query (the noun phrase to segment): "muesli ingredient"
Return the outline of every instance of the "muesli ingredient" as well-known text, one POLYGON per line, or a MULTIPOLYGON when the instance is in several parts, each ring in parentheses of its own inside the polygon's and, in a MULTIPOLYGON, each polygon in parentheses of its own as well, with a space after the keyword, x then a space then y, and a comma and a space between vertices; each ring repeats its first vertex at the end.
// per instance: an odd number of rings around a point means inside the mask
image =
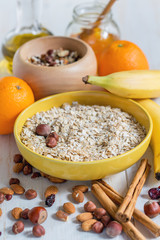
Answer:
POLYGON ((31 210, 27 208, 25 209, 21 212, 21 218, 25 219, 26 221, 28 218, 28 212, 31 210))
POLYGON ((160 211, 160 207, 158 203, 157 202, 147 201, 144 206, 144 211, 147 216, 151 218, 153 218, 157 216, 158 214, 159 216, 160 211))
POLYGON ((57 140, 56 140, 54 136, 53 138, 53 136, 49 134, 46 139, 46 146, 52 148, 56 146, 57 144, 57 140))
POLYGON ((45 235, 45 230, 43 226, 38 224, 39 225, 35 225, 32 230, 33 235, 36 237, 40 237, 44 235, 45 235))
POLYGON ((37 192, 36 191, 32 189, 28 189, 25 193, 25 197, 29 200, 34 199, 37 197, 37 192))
POLYGON ((78 215, 77 215, 76 219, 81 222, 83 222, 93 218, 93 214, 89 212, 86 212, 82 213, 78 215))
POLYGON ((23 173, 24 175, 28 175, 32 173, 32 166, 30 164, 26 164, 28 165, 25 165, 23 169, 23 173))
POLYGON ((63 221, 67 221, 68 219, 68 214, 65 212, 61 210, 58 210, 56 214, 57 218, 63 221))
POLYGON ((78 190, 82 191, 84 193, 88 191, 88 186, 84 185, 77 185, 72 188, 73 191, 78 190))
POLYGON ((82 230, 85 231, 91 231, 93 224, 94 224, 98 221, 95 219, 90 219, 88 220, 83 222, 81 226, 82 230))
POLYGON ((22 129, 20 136, 22 143, 36 153, 52 158, 57 158, 62 160, 75 161, 90 161, 108 158, 122 154, 130 150, 139 144, 145 138, 145 129, 137 122, 133 116, 117 108, 112 108, 109 106, 101 106, 95 105, 91 106, 78 104, 76 101, 71 104, 73 105, 65 104, 61 107, 54 107, 47 111, 37 113, 26 121, 22 129), (56 146, 52 148, 46 146, 46 139, 42 136, 35 135, 35 130, 37 125, 42 123, 49 124, 52 132, 56 132, 60 136, 56 146))
POLYGON ((71 202, 67 202, 63 204, 63 208, 65 212, 69 214, 73 214, 75 211, 75 207, 71 202))
POLYGON ((122 225, 118 222, 116 221, 112 221, 107 225, 106 230, 106 234, 110 237, 115 237, 121 234, 122 230, 122 225))
POLYGON ((106 216, 106 210, 103 208, 96 208, 93 213, 93 214, 98 220, 102 218, 105 214, 106 216))
POLYGON ((54 195, 58 193, 58 188, 56 186, 52 185, 50 186, 48 186, 47 189, 46 189, 44 194, 45 198, 49 197, 50 195, 54 194, 54 195))
POLYGON ((36 134, 42 136, 46 137, 50 134, 51 130, 50 126, 47 124, 39 124, 36 128, 36 134))
POLYGON ((11 213, 15 220, 16 219, 17 220, 21 218, 21 214, 23 210, 21 209, 23 208, 16 207, 12 209, 11 213))
POLYGON ((103 222, 104 227, 106 227, 111 220, 111 217, 108 215, 104 215, 101 219, 102 224, 103 222))
POLYGON ((15 194, 21 195, 24 194, 25 190, 23 187, 18 184, 14 184, 10 185, 10 186, 12 190, 13 190, 15 194))
POLYGON ((31 210, 29 210, 28 214, 29 220, 34 224, 38 224, 36 223, 40 224, 44 222, 47 218, 48 215, 46 209, 42 207, 36 207, 32 208, 31 210))
POLYGON ((149 197, 153 200, 158 199, 160 198, 160 188, 159 187, 157 188, 151 188, 148 192, 149 197))
POLYGON ((73 51, 66 49, 61 48, 57 49, 50 49, 44 54, 39 55, 41 56, 32 56, 26 60, 35 65, 43 66, 54 67, 61 66, 73 63, 79 60, 80 58, 80 57, 77 52, 78 51, 73 51))
POLYGON ((17 178, 10 178, 9 183, 9 185, 16 184, 20 184, 20 180, 17 178))
POLYGON ((75 201, 79 203, 82 203, 84 200, 84 196, 83 192, 80 191, 80 190, 76 190, 72 192, 72 196, 75 201))
POLYGON ((41 176, 40 172, 34 172, 31 177, 33 179, 41 177, 41 176))
POLYGON ((12 195, 10 194, 6 194, 5 197, 6 200, 9 201, 12 199, 12 195))
POLYGON ((45 203, 48 207, 51 207, 55 201, 55 194, 52 194, 50 195, 46 198, 45 203))
POLYGON ((18 234, 22 232, 23 232, 24 228, 24 223, 22 221, 18 221, 15 223, 14 224, 12 228, 12 230, 14 234, 18 234))
POLYGON ((95 222, 92 226, 92 231, 94 231, 96 233, 101 233, 103 231, 104 225, 103 226, 102 222, 99 221, 95 222))
POLYGON ((88 201, 84 206, 84 210, 87 212, 94 212, 95 208, 96 210, 96 206, 92 201, 88 201))
POLYGON ((5 195, 13 195, 14 193, 14 191, 10 188, 5 187, 0 189, 0 193, 3 193, 5 195))
POLYGON ((24 164, 20 162, 21 163, 16 163, 13 167, 13 172, 18 173, 20 173, 22 170, 23 172, 24 164))
POLYGON ((23 159, 23 156, 20 154, 15 154, 14 157, 13 161, 15 162, 13 163, 22 163, 23 159))

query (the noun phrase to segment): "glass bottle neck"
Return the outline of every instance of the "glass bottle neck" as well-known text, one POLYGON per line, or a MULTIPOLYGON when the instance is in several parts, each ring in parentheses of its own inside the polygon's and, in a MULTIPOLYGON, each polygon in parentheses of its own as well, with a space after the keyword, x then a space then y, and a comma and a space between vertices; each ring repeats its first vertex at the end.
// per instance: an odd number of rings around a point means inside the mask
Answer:
POLYGON ((40 27, 40 19, 42 7, 42 0, 17 0, 17 24, 16 31, 18 32, 21 30, 28 32, 28 30, 31 30, 37 32, 40 27))

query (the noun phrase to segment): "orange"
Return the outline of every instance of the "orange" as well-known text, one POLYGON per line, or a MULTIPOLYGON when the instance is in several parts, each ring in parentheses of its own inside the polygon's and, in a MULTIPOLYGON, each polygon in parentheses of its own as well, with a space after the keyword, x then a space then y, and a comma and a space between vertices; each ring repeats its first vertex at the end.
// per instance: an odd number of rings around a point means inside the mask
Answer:
POLYGON ((149 69, 149 65, 147 60, 142 50, 135 44, 131 42, 123 40, 119 40, 115 41, 101 54, 99 62, 99 76, 103 76, 116 72, 131 70, 145 70, 149 69))
POLYGON ((34 96, 32 91, 28 84, 24 81, 20 79, 15 77, 9 76, 10 77, 5 77, 1 79, 0 80, 0 134, 8 134, 13 132, 13 129, 14 123, 16 119, 20 112, 34 102, 34 96))

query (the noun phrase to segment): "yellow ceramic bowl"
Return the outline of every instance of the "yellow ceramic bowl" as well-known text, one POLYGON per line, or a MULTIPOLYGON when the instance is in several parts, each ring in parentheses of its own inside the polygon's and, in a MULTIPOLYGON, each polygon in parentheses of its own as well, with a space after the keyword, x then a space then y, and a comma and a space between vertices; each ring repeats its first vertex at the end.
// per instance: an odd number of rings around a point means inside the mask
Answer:
POLYGON ((79 91, 75 92, 70 92, 59 94, 45 98, 36 102, 23 111, 18 117, 15 123, 14 130, 14 134, 16 142, 20 152, 28 162, 36 168, 42 171, 47 174, 57 177, 70 180, 90 180, 102 178, 108 175, 114 174, 121 171, 125 170, 139 160, 140 158, 145 152, 149 144, 153 127, 151 118, 144 108, 134 101, 122 98, 111 94, 107 92, 87 91, 79 91), (107 159, 99 160, 88 162, 71 162, 63 160, 59 160, 46 157, 38 154, 32 151, 23 144, 20 139, 20 134, 23 126, 26 120, 33 115, 38 112, 47 110, 54 106, 57 107, 61 106, 64 103, 72 103, 72 101, 77 101, 81 104, 92 105, 96 104, 99 105, 110 105, 113 107, 117 107, 133 115, 137 120, 141 124, 145 127, 147 134, 144 140, 137 146, 133 149, 121 155, 107 159))

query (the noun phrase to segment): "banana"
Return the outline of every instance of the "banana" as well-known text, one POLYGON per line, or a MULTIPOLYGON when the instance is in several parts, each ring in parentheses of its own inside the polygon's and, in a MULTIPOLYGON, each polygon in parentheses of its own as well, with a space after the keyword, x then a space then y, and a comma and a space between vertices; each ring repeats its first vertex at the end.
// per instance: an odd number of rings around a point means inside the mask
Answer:
POLYGON ((155 176, 157 180, 160 180, 160 105, 159 105, 153 101, 149 99, 146 99, 142 100, 138 100, 136 101, 140 104, 147 110, 151 117, 153 122, 153 130, 151 140, 151 144, 150 142, 154 155, 154 168, 155 176))
POLYGON ((104 88, 110 92, 116 95, 127 98, 139 98, 137 99, 146 98, 153 98, 160 97, 160 70, 134 70, 132 71, 126 71, 118 72, 105 76, 101 77, 97 76, 87 76, 82 79, 84 83, 89 84, 100 86, 104 88))

